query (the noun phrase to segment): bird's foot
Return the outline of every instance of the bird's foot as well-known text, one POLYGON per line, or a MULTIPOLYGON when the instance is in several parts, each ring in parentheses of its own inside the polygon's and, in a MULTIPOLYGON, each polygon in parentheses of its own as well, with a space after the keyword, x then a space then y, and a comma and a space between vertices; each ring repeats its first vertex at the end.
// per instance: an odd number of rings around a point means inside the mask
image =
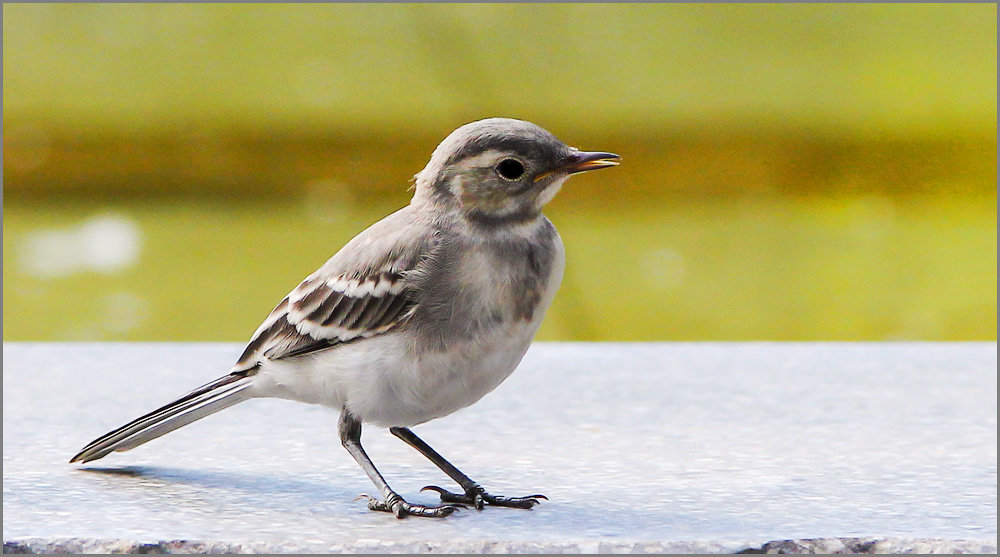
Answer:
POLYGON ((437 486, 425 486, 421 491, 429 490, 439 493, 442 503, 470 505, 481 511, 487 505, 526 509, 530 509, 541 501, 549 499, 543 495, 537 494, 524 497, 507 497, 491 495, 477 484, 466 490, 464 494, 453 493, 437 486))
POLYGON ((355 500, 365 499, 370 510, 393 513, 399 520, 411 516, 434 518, 443 518, 466 506, 459 504, 451 503, 439 506, 427 506, 411 504, 394 492, 390 492, 389 496, 384 501, 372 497, 366 494, 359 495, 355 500))

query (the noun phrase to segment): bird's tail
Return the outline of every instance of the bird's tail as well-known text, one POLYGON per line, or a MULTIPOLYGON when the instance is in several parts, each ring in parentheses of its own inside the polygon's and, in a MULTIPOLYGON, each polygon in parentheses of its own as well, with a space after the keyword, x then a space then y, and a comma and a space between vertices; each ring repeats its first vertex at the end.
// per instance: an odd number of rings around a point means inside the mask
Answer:
POLYGON ((99 459, 114 451, 126 451, 204 417, 253 397, 249 389, 253 378, 245 370, 224 376, 198 388, 170 403, 92 441, 70 460, 70 462, 86 462, 99 459))

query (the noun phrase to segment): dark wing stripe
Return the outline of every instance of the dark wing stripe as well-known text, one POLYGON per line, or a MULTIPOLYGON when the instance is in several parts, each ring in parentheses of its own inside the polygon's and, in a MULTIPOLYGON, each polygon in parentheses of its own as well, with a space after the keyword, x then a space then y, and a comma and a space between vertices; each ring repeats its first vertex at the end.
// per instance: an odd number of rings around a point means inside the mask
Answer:
POLYGON ((387 307, 380 320, 375 324, 374 328, 379 328, 386 327, 393 323, 398 317, 402 316, 405 312, 413 303, 407 296, 404 291, 394 299, 391 304, 387 307))
POLYGON ((314 350, 320 347, 325 348, 337 343, 340 339, 324 340, 317 340, 310 336, 301 334, 294 325, 289 322, 284 315, 275 325, 279 326, 271 337, 272 345, 263 355, 270 357, 276 354, 280 358, 302 352, 314 350))
POLYGON ((343 296, 337 302, 330 314, 322 323, 323 326, 344 326, 345 317, 349 316, 353 310, 354 306, 363 301, 362 299, 343 296))
POLYGON ((298 342, 281 353, 280 358, 288 358, 307 354, 331 347, 342 343, 339 341, 329 341, 325 340, 317 341, 310 338, 312 337, 305 336, 312 342, 298 342))
POLYGON ((358 298, 350 313, 346 314, 339 325, 348 329, 357 329, 364 330, 364 327, 357 326, 365 311, 373 305, 377 305, 381 298, 358 298))
POLYGON ((355 324, 355 328, 366 330, 373 329, 375 324, 384 314, 386 310, 392 303, 395 297, 391 296, 384 297, 371 300, 360 314, 355 324))
POLYGON ((327 304, 330 296, 333 291, 326 284, 322 283, 315 287, 301 299, 295 302, 293 306, 296 310, 308 315, 327 304))
POLYGON ((331 291, 330 295, 319 306, 309 313, 305 315, 304 319, 317 323, 325 323, 330 316, 336 309, 339 303, 343 300, 344 296, 340 292, 331 291))
POLYGON ((378 309, 386 300, 392 297, 387 295, 379 298, 367 298, 364 303, 355 308, 349 319, 344 322, 344 326, 364 331, 370 329, 367 323, 371 318, 371 314, 378 311, 378 309))

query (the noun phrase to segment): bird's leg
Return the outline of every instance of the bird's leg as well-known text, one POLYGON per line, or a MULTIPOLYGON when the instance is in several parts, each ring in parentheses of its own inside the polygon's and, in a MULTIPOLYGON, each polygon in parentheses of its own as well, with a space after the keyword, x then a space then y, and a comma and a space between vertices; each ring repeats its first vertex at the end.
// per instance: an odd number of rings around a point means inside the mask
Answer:
POLYGON ((540 503, 539 499, 548 499, 543 495, 534 495, 523 497, 506 497, 490 495, 479 485, 463 473, 407 428, 403 427, 392 427, 389 431, 422 454, 460 485, 465 494, 453 493, 437 486, 428 486, 421 489, 439 492, 442 502, 451 503, 470 504, 481 510, 486 504, 490 505, 529 509, 540 503))
POLYGON ((453 503, 432 507, 410 504, 390 488, 364 450, 360 442, 361 432, 361 422, 344 409, 341 414, 338 426, 340 438, 343 445, 365 472, 380 492, 382 501, 366 495, 360 496, 367 499, 369 509, 374 510, 394 513, 396 517, 401 519, 407 516, 436 517, 445 517, 462 507, 453 503))

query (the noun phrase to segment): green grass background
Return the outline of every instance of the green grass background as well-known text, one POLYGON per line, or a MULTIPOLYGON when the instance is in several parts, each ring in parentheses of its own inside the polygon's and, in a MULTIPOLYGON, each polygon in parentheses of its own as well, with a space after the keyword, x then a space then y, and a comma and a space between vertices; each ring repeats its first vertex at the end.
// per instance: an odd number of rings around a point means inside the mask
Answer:
POLYGON ((496 114, 524 118, 545 126, 572 145, 622 153, 623 167, 574 178, 547 211, 566 241, 570 267, 539 338, 594 340, 957 340, 996 339, 996 6, 992 4, 373 5, 5 4, 3 10, 4 114, 3 339, 244 340, 279 298, 361 228, 407 202, 408 177, 420 169, 436 142, 460 123, 496 114), (38 234, 75 229, 102 213, 126 218, 141 232, 141 251, 133 264, 115 273, 84 271, 60 278, 40 276, 22 263, 38 234))

